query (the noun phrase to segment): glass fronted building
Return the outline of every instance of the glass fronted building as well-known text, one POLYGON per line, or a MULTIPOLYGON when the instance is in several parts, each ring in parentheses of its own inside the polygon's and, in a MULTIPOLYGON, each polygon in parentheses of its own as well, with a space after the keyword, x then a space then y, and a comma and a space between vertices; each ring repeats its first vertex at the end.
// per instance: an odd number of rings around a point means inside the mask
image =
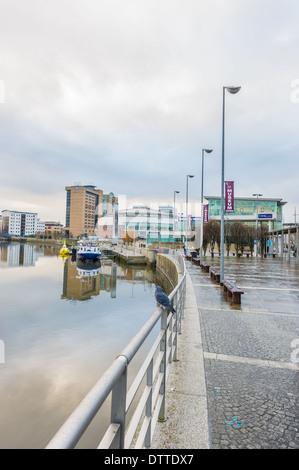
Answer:
POLYGON ((124 237, 126 233, 147 241, 147 243, 152 243, 156 241, 163 242, 168 242, 173 240, 173 206, 161 206, 157 209, 142 205, 136 205, 131 208, 119 212, 119 225, 124 228, 122 230, 124 237))
MULTIPOLYGON (((282 228, 283 219, 282 216, 282 212, 283 206, 287 203, 280 199, 272 198, 252 197, 244 198, 234 197, 234 212, 230 213, 225 213, 224 216, 225 220, 234 221, 239 221, 249 225, 255 226, 257 222, 260 223, 267 223, 270 230, 278 230, 282 228)), ((209 210, 209 219, 211 218, 221 220, 221 197, 204 196, 208 202, 209 210)))

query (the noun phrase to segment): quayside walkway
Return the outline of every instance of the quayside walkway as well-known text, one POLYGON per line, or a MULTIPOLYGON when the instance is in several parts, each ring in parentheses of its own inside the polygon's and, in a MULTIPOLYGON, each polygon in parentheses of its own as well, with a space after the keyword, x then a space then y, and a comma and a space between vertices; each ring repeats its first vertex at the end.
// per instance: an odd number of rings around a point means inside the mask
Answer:
MULTIPOLYGON (((232 304, 220 284, 212 280, 207 272, 187 260, 187 291, 185 315, 178 343, 178 361, 174 363, 167 383, 166 420, 156 426, 152 449, 299 449, 299 374, 299 264, 280 259, 242 258, 225 258, 225 278, 233 281, 244 290, 240 304, 232 304)), ((208 264, 218 269, 220 265, 220 258, 207 258, 208 264)))

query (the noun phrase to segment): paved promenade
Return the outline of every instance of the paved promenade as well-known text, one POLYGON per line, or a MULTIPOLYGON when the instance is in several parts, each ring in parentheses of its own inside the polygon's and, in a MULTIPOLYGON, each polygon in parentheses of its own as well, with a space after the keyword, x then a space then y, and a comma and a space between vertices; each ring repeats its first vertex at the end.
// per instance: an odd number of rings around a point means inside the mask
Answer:
MULTIPOLYGON (((166 422, 157 424, 152 448, 165 449, 299 449, 299 362, 299 267, 293 260, 242 258, 225 258, 225 278, 235 281, 244 291, 240 305, 231 304, 222 288, 198 267, 187 261, 187 300, 182 332, 178 345, 178 362, 174 363, 167 385, 167 395, 166 422)), ((219 269, 220 257, 209 258, 205 260, 219 269)))

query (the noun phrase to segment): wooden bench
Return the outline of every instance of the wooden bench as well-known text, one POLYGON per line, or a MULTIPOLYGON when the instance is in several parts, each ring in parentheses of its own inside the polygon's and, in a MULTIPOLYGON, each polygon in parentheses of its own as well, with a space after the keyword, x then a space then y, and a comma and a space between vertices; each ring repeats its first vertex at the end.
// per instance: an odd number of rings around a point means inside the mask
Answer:
POLYGON ((202 271, 209 272, 210 265, 208 265, 208 264, 204 262, 204 263, 201 264, 201 268, 204 270, 202 271))
POLYGON ((191 261, 192 259, 191 255, 186 255, 185 258, 186 260, 191 261))
POLYGON ((195 257, 195 258, 192 259, 193 264, 198 265, 196 266, 200 266, 200 258, 195 257))
POLYGON ((233 283, 229 281, 225 280, 223 283, 224 291, 227 292, 228 297, 232 297, 232 302, 235 303, 240 304, 241 302, 241 294, 245 293, 233 283))
POLYGON ((244 255, 245 256, 246 255, 248 259, 250 255, 250 253, 248 252, 244 252, 242 253, 238 253, 237 257, 238 255, 238 259, 239 258, 244 255))
POLYGON ((210 268, 210 275, 211 279, 215 280, 216 282, 220 283, 220 273, 214 268, 210 268))

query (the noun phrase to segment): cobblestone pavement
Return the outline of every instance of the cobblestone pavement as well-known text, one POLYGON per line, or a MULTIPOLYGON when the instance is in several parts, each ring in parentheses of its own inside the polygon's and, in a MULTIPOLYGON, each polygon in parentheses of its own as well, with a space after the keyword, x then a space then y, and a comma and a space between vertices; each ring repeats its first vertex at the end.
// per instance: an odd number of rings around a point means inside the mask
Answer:
MULTIPOLYGON (((186 262, 197 300, 202 335, 207 395, 211 448, 216 449, 299 449, 299 443, 299 363, 299 266, 287 260, 246 258, 245 259, 225 258, 225 279, 234 280, 244 291, 240 305, 231 304, 220 286, 198 267, 186 262)), ((221 260, 217 257, 205 259, 213 266, 219 267, 221 260)))

